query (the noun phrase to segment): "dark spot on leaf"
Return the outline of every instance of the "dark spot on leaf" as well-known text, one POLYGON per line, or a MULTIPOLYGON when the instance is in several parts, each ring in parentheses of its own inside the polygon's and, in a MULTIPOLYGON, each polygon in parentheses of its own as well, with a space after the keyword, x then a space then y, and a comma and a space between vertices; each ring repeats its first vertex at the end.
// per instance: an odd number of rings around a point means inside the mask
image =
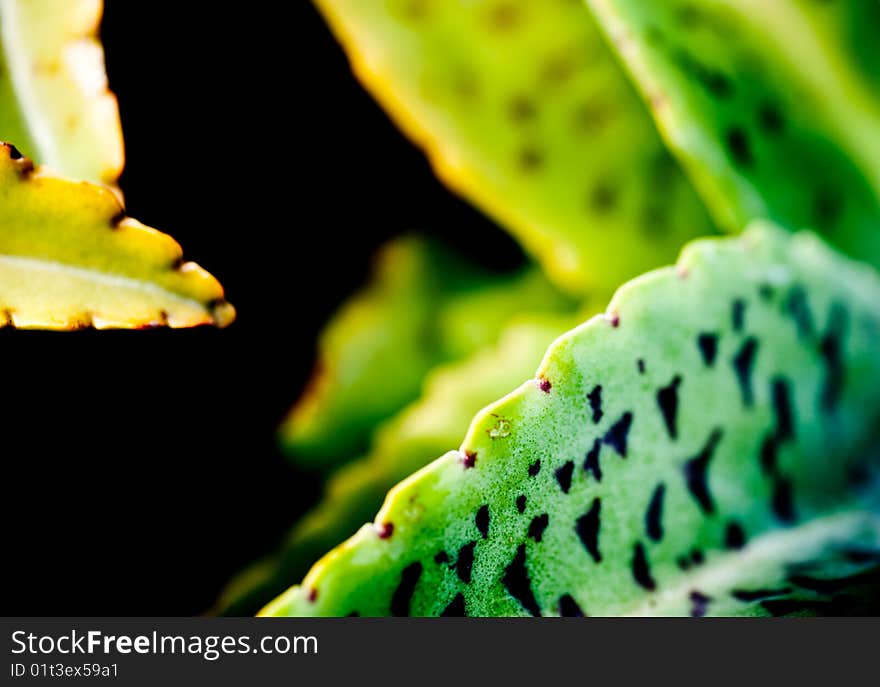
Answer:
POLYGON ((574 461, 569 461, 555 471, 555 476, 562 492, 568 494, 571 487, 574 466, 574 461))
POLYGON ((541 463, 540 458, 530 465, 528 469, 528 473, 529 477, 535 477, 540 471, 541 467, 541 463))
POLYGON ((474 467, 476 463, 477 457, 476 452, 470 451, 465 451, 462 458, 462 463, 465 469, 469 469, 474 467))
POLYGON ((543 158, 539 151, 530 147, 521 149, 518 155, 518 163, 521 170, 529 173, 537 171, 543 165, 543 158))
POLYGON ((757 340, 753 337, 749 337, 744 342, 732 360, 732 364, 737 377, 741 393, 743 403, 746 407, 750 407, 753 403, 752 378, 752 372, 758 344, 757 340))
POLYGON ((761 283, 758 288, 758 292, 759 296, 763 301, 768 302, 772 300, 774 295, 774 289, 770 284, 766 283, 761 283))
POLYGON ((643 544, 638 541, 635 546, 632 562, 632 573, 635 580, 640 586, 649 591, 656 590, 656 583, 652 576, 649 564, 643 544))
POLYGON ((640 359, 637 360, 637 367, 639 374, 644 374, 646 369, 644 360, 640 358, 640 359))
POLYGON ((571 595, 565 594, 559 599, 559 615, 562 617, 585 617, 585 615, 579 606, 571 595))
POLYGON ((842 349, 842 339, 845 334, 847 323, 847 313, 842 305, 835 303, 832 307, 829 317, 829 322, 820 342, 819 349, 825 370, 824 380, 820 392, 820 399, 821 407, 827 411, 833 410, 838 403, 843 390, 845 379, 845 373, 842 349))
POLYGON ((416 587, 422 573, 422 564, 419 562, 414 562, 408 566, 402 571, 401 580, 392 597, 390 610, 393 616, 410 616, 410 603, 416 587))
POLYGON ((645 517, 646 532, 649 538, 655 541, 660 541, 663 536, 662 516, 663 514, 663 504, 665 492, 665 485, 662 483, 656 486, 653 492, 645 517))
POLYGON ((744 300, 740 299, 735 299, 732 304, 731 311, 731 318, 733 330, 737 332, 743 331, 744 327, 744 319, 746 304, 744 300))
POLYGON ((868 563, 873 562, 880 563, 880 550, 860 549, 853 548, 851 549, 847 549, 842 552, 845 558, 849 561, 855 563, 868 563))
POLYGON ((519 513, 523 513, 525 510, 527 500, 525 494, 520 494, 516 500, 516 507, 519 513))
POLYGON ((462 593, 458 593, 445 609, 440 614, 441 617, 466 617, 465 600, 462 593))
POLYGON ((684 466, 684 473, 688 489, 704 513, 708 514, 714 512, 714 505, 708 484, 708 469, 709 463, 722 437, 722 432, 721 428, 715 428, 711 433, 706 443, 697 456, 687 461, 684 466))
POLYGON ((690 559, 686 556, 680 556, 676 558, 676 564, 682 571, 687 570, 691 567, 691 563, 690 559))
POLYGON ((597 424, 601 419, 603 415, 602 407, 601 394, 602 389, 601 385, 595 385, 588 395, 588 399, 592 415, 592 421, 597 424))
POLYGON ((521 95, 513 98, 510 103, 509 108, 510 117, 516 123, 522 123, 533 120, 537 114, 537 108, 533 100, 521 95))
POLYGON ((677 420, 678 398, 678 388, 682 381, 680 376, 676 375, 667 386, 659 389, 656 396, 657 402, 659 406, 669 435, 671 439, 677 439, 677 420))
POLYGON ((632 413, 627 411, 617 420, 607 432, 603 438, 603 442, 611 446, 620 456, 625 458, 627 454, 627 440, 633 417, 632 413))
POLYGON ((476 542, 472 541, 463 546, 459 552, 456 564, 456 573, 461 580, 466 583, 470 583, 472 575, 472 568, 474 560, 474 554, 476 542))
POLYGON ((600 183, 594 187, 590 194, 590 208, 597 214, 605 214, 613 210, 616 203, 617 197, 614 188, 605 183, 600 183))
POLYGON ((600 483, 602 478, 602 473, 599 459, 601 447, 601 442, 597 437, 591 449, 587 452, 583 466, 583 469, 592 473, 595 479, 600 483))
POLYGON ((478 510, 475 517, 475 523, 478 530, 484 539, 488 537, 488 534, 490 522, 489 504, 483 504, 478 510))
POLYGON ((502 582, 507 590, 532 616, 541 616, 540 609, 534 595, 526 566, 526 544, 520 544, 515 557, 505 570, 502 582))
POLYGON ((381 525, 378 530, 378 535, 380 539, 389 539, 392 535, 394 531, 394 525, 390 522, 386 522, 381 525))
POLYGON ((501 1, 494 4, 489 11, 488 16, 490 27, 494 30, 501 32, 507 32, 517 27, 521 22, 523 17, 520 8, 517 3, 501 1))
POLYGON ((783 304, 784 311, 791 315, 795 322, 799 338, 803 340, 811 338, 814 334, 814 324, 806 293, 802 286, 794 285, 790 290, 783 304))
POLYGON ((764 132, 773 135, 780 133, 785 128, 785 120, 783 115, 779 108, 774 104, 765 102, 758 108, 758 121, 759 125, 764 132))
POLYGON ((597 497, 594 500, 588 512, 576 520, 576 531, 584 547, 595 562, 600 563, 602 558, 599 548, 600 513, 601 509, 601 499, 597 497))
POLYGON ((742 549, 746 543, 746 534, 741 524, 735 521, 730 521, 727 526, 725 533, 725 547, 728 549, 735 550, 742 549))
POLYGON ((824 187, 816 190, 813 200, 813 215, 817 224, 819 229, 828 229, 834 226, 838 221, 843 212, 844 198, 842 194, 834 189, 824 187))
POLYGON ((740 601, 748 603, 776 596, 780 596, 791 592, 791 588, 786 587, 778 589, 731 590, 731 596, 740 601))
POLYGON ((766 436, 762 442, 760 452, 760 459, 761 467, 764 473, 770 475, 775 473, 777 465, 777 458, 778 444, 775 433, 771 433, 766 436))
POLYGON ((312 588, 308 590, 307 598, 308 602, 313 603, 317 600, 318 592, 317 588, 312 588))
POLYGON ((777 377, 772 380, 771 387, 771 393, 775 419, 775 436, 780 444, 794 437, 794 418, 790 395, 788 382, 782 377, 777 377))
POLYGON ((704 362, 708 367, 712 367, 714 363, 717 353, 718 335, 710 333, 701 333, 697 339, 697 343, 704 362))
POLYGON ((24 157, 20 151, 13 145, 9 143, 5 143, 8 151, 9 157, 12 160, 19 160, 24 157))
POLYGON ((793 575, 788 578, 789 582, 803 589, 821 594, 833 594, 843 590, 851 585, 853 581, 851 577, 847 577, 823 579, 806 575, 793 575))
POLYGON ((748 137, 744 129, 740 127, 732 127, 727 132, 725 136, 727 149, 731 157, 736 164, 743 167, 751 166, 754 162, 748 137))
POLYGON ((539 387, 541 391, 545 393, 549 393, 552 387, 551 383, 548 379, 541 378, 539 381, 539 387))
POLYGON ((445 564, 449 564, 450 560, 448 553, 445 551, 441 551, 434 556, 434 560, 436 564, 440 565, 445 564))
POLYGON ((690 553, 690 558, 691 562, 695 565, 701 565, 704 561, 704 556, 703 552, 699 549, 693 549, 690 553))
POLYGON ((784 523, 792 523, 795 519, 792 483, 788 478, 778 476, 774 481, 772 500, 772 508, 774 513, 779 520, 784 523))
POLYGON ((691 617, 704 617, 707 612, 709 604, 713 599, 697 590, 695 590, 690 593, 689 597, 692 605, 690 613, 691 617))
POLYGON ((543 533, 549 522, 549 517, 547 513, 542 514, 534 517, 530 523, 527 535, 539 543, 542 539, 543 533))

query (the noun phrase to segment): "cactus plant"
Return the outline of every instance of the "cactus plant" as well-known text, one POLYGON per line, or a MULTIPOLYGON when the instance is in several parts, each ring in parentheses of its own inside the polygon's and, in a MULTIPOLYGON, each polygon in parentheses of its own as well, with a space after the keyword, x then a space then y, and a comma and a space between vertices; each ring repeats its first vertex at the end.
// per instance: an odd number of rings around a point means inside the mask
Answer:
POLYGON ((843 259, 810 234, 789 235, 764 223, 738 239, 698 241, 685 250, 676 268, 655 271, 619 289, 604 316, 597 316, 555 341, 533 379, 477 415, 460 450, 450 452, 392 489, 376 520, 319 561, 302 583, 266 607, 265 614, 452 615, 753 614, 844 602, 826 595, 827 589, 857 587, 876 567, 880 550, 880 502, 877 488, 878 364, 873 344, 880 327, 880 279, 874 271, 843 259))

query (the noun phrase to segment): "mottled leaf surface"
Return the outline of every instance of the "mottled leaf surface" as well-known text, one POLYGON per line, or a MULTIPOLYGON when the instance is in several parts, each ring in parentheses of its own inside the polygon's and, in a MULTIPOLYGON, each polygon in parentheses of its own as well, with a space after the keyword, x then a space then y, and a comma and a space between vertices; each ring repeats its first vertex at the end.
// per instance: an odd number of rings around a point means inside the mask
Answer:
POLYGON ((713 232, 703 206, 664 147, 642 103, 608 49, 585 6, 574 0, 378 0, 315 0, 347 52, 357 75, 405 132, 426 151, 441 179, 508 228, 559 284, 580 294, 594 287, 612 288, 643 270, 670 262, 685 239, 713 232))
POLYGON ((666 141, 681 161, 721 225, 732 230, 755 218, 770 218, 787 227, 817 229, 850 255, 880 265, 880 63, 875 30, 880 23, 880 3, 872 1, 817 2, 812 0, 675 0, 667 2, 641 2, 630 0, 588 0, 609 39, 642 92, 666 141))
MULTIPOLYGON (((521 317, 503 329, 497 345, 481 349, 467 358, 438 367, 427 375, 421 396, 379 427, 367 455, 340 468, 329 477, 322 500, 294 526, 276 555, 250 567, 229 584, 215 610, 230 614, 253 613, 289 586, 292 580, 301 579, 321 555, 356 532, 363 523, 372 519, 390 488, 409 475, 423 467, 451 446, 460 444, 474 415, 532 374, 550 343, 573 324, 574 317, 521 317)), ((495 433, 503 434, 506 430, 501 426, 495 433)))
POLYGON ((0 153, 0 324, 24 328, 69 329, 85 327, 106 328, 138 328, 154 326, 186 327, 202 324, 227 325, 234 316, 234 309, 224 299, 221 285, 198 265, 183 261, 180 247, 173 239, 126 216, 114 193, 106 187, 56 178, 36 167, 9 144, 1 144, 0 153))
POLYGON ((123 145, 116 99, 107 87, 103 51, 98 35, 103 3, 99 0, 0 0, 0 140, 12 142, 25 154, 61 175, 115 186, 123 164, 123 145))
POLYGON ((378 258, 374 275, 365 290, 345 304, 327 325, 320 338, 316 370, 310 385, 283 425, 281 438, 292 457, 304 465, 325 467, 350 460, 365 451, 375 426, 418 397, 425 376, 434 365, 460 358, 494 342, 507 321, 516 313, 562 311, 571 308, 570 300, 561 295, 532 267, 507 275, 493 274, 465 261, 437 243, 406 236, 389 244, 378 258))
POLYGON ((880 396, 876 342, 880 327, 880 278, 871 270, 840 257, 810 233, 789 234, 769 225, 759 225, 740 239, 698 241, 686 248, 677 266, 642 276, 618 290, 605 315, 594 318, 555 341, 533 379, 477 415, 460 450, 450 452, 393 488, 375 521, 321 559, 304 581, 264 609, 269 615, 578 615, 608 615, 695 612, 683 599, 699 604, 701 613, 771 614, 757 599, 739 600, 733 592, 781 583, 780 570, 809 563, 835 575, 833 560, 868 561, 877 554, 880 525, 876 476, 880 396))

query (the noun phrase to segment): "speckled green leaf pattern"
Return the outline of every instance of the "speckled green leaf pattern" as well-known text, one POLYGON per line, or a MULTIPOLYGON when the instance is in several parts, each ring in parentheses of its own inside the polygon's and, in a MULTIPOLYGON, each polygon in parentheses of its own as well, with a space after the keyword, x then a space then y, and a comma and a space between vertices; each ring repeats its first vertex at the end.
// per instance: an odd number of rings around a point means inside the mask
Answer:
POLYGON ((345 48, 357 75, 408 136, 425 149, 441 179, 510 230, 558 284, 579 294, 598 287, 611 289, 638 273, 673 260, 684 240, 714 232, 704 207, 665 148, 638 96, 605 44, 587 9, 578 0, 375 0, 315 0, 345 48))
POLYGON ((250 567, 233 580, 223 594, 215 610, 231 614, 256 610, 288 587, 291 581, 301 579, 321 555, 351 535, 377 512, 388 490, 398 482, 427 464, 449 447, 461 443, 473 416, 481 409, 514 387, 533 372, 550 343, 579 320, 572 316, 533 316, 516 318, 501 334, 497 345, 484 348, 466 358, 438 367, 427 375, 421 397, 378 428, 368 454, 340 468, 329 477, 323 499, 295 525, 277 554, 250 567))
POLYGON ((852 256, 880 265, 880 74, 876 35, 880 19, 880 2, 856 0, 821 2, 805 0, 672 0, 668 2, 643 2, 632 0, 587 0, 642 93, 662 133, 723 227, 734 230, 754 218, 769 218, 787 227, 815 229, 852 256))
POLYGON ((282 441, 293 459, 310 467, 326 467, 348 461, 364 451, 375 427, 418 396, 426 373, 437 364, 459 359, 493 342, 512 315, 530 312, 560 312, 572 309, 572 301, 558 292, 537 270, 528 267, 509 275, 499 275, 476 267, 435 242, 406 236, 386 246, 377 260, 375 272, 368 286, 340 309, 320 336, 317 367, 309 388, 291 412, 281 430, 282 441))
POLYGON ((880 539, 880 498, 876 481, 880 394, 876 341, 880 330, 880 280, 873 270, 845 260, 810 233, 790 234, 763 223, 737 239, 700 240, 686 248, 676 267, 654 271, 620 288, 604 316, 597 316, 553 342, 535 377, 477 415, 460 449, 447 454, 393 488, 375 521, 323 558, 302 582, 265 609, 269 615, 620 615, 630 613, 773 614, 765 599, 736 596, 785 581, 795 598, 829 570, 848 579, 868 572, 880 539), (797 566, 820 571, 798 577, 797 566))

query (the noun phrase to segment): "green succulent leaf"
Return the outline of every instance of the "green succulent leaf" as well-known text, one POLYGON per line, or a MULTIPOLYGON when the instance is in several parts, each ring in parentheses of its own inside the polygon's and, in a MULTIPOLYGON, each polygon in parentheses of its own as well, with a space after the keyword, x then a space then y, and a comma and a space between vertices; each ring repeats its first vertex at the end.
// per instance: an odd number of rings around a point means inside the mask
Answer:
POLYGON ((217 281, 197 264, 183 261, 180 247, 173 239, 126 216, 115 194, 106 187, 52 177, 7 143, 0 146, 0 325, 27 328, 55 329, 96 328, 139 328, 157 326, 185 327, 203 324, 227 325, 234 317, 234 309, 223 299, 223 290, 217 281))
POLYGON ((423 467, 451 446, 460 443, 473 416, 482 408, 504 394, 532 373, 551 342, 574 323, 574 317, 534 316, 517 318, 503 330, 496 345, 480 349, 468 357, 436 368, 425 377, 422 395, 377 429, 369 451, 361 458, 336 470, 328 479, 323 499, 292 528, 277 554, 248 568, 230 583, 214 611, 235 615, 255 612, 289 586, 291 580, 301 579, 321 555, 350 536, 376 513, 389 489, 407 476, 423 467))
POLYGON ((853 578, 869 574, 880 548, 880 497, 877 478, 880 417, 880 360, 875 354, 880 325, 880 279, 874 271, 837 255, 810 233, 789 234, 764 223, 737 239, 698 241, 686 248, 676 268, 662 268, 619 289, 607 311, 554 341, 534 378, 477 415, 459 451, 451 451, 393 488, 375 521, 322 559, 302 582, 263 610, 267 615, 575 615, 772 613, 781 609, 747 596, 785 581, 792 590, 773 595, 806 606, 831 600, 824 591, 838 583, 859 586, 853 578), (806 598, 811 584, 823 598, 806 598), (812 581, 796 574, 811 567, 812 581))
POLYGON ((721 226, 732 230, 755 218, 770 218, 787 227, 816 229, 849 254, 880 266, 880 55, 875 34, 880 21, 880 3, 872 1, 813 2, 804 0, 719 0, 652 2, 625 0, 588 0, 623 62, 641 90, 667 143, 684 165, 721 226))
POLYGON ((116 99, 107 87, 103 51, 98 35, 103 3, 99 0, 0 0, 0 140, 14 142, 27 156, 65 176, 115 186, 125 158, 116 99))
POLYGON ((426 373, 438 364, 458 359, 495 342, 499 332, 515 313, 569 311, 573 303, 556 291, 533 267, 511 275, 497 275, 475 267, 434 242, 406 236, 389 244, 380 255, 372 279, 364 291, 345 304, 330 322, 320 337, 317 367, 308 389, 289 415, 281 429, 282 440, 291 456, 305 466, 326 467, 347 461, 365 451, 375 426, 418 397, 426 373))
POLYGON ((714 232, 704 207, 663 144, 636 93, 609 51, 585 6, 572 0, 390 0, 379 2, 356 0, 315 0, 350 57, 355 73, 410 138, 425 149, 441 179, 508 228, 560 286, 579 294, 598 288, 612 288, 637 273, 673 260, 680 245, 689 238, 714 232))

